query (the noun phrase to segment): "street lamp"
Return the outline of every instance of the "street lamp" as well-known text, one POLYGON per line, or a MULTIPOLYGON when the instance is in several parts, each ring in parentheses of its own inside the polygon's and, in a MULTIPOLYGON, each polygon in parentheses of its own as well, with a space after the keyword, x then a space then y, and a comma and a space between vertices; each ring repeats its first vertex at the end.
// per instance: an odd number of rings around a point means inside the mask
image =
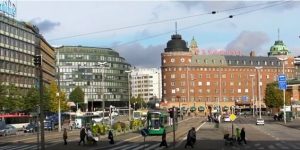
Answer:
POLYGON ((252 108, 253 106, 253 118, 255 115, 255 111, 254 104, 255 106, 254 101, 254 87, 253 82, 255 75, 253 74, 250 75, 251 79, 252 93, 252 98, 253 104, 252 108))
POLYGON ((129 121, 131 120, 131 116, 130 111, 131 107, 130 100, 130 72, 131 74, 132 70, 126 70, 128 71, 124 71, 128 74, 128 107, 129 107, 128 111, 129 121))
POLYGON ((59 95, 60 97, 60 93, 58 92, 57 91, 56 95, 58 99, 58 131, 61 132, 61 110, 60 99, 59 95))
POLYGON ((259 107, 259 116, 261 120, 261 90, 260 85, 261 87, 260 82, 261 84, 260 79, 260 71, 258 71, 264 67, 260 66, 259 67, 255 67, 256 71, 257 69, 258 75, 258 93, 259 107))
MULTIPOLYGON (((284 122, 286 125, 286 111, 285 100, 285 96, 286 98, 285 93, 286 89, 284 87, 283 92, 283 98, 284 104, 283 108, 284 114, 284 122)), ((282 57, 284 58, 277 58, 282 61, 282 68, 283 66, 282 70, 282 74, 285 75, 284 65, 285 61, 289 58, 286 57, 282 57)))
MULTIPOLYGON (((102 90, 101 94, 103 95, 102 102, 102 112, 103 116, 102 120, 104 120, 105 105, 104 107, 105 104, 104 99, 104 72, 105 64, 107 64, 107 62, 98 62, 99 67, 100 65, 102 75, 101 76, 101 84, 102 88, 101 92, 102 90)), ((92 112, 93 110, 93 100, 92 102, 92 112)))

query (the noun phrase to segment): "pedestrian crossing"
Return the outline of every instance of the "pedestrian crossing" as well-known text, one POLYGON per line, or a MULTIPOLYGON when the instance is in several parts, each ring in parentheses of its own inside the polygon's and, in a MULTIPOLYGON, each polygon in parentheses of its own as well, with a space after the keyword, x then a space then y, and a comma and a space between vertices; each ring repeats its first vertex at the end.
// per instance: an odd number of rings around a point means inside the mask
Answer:
POLYGON ((159 144, 161 143, 149 144, 142 144, 144 143, 139 144, 127 143, 129 144, 124 144, 115 146, 111 148, 108 149, 111 150, 161 150, 165 148, 166 147, 159 147, 159 144))
POLYGON ((32 145, 27 144, 25 145, 10 145, 0 146, 0 150, 36 150, 37 149, 37 145, 34 145, 30 144, 32 145))
POLYGON ((247 145, 237 145, 230 147, 225 148, 227 149, 242 150, 246 149, 253 150, 251 149, 262 150, 300 150, 300 142, 298 143, 294 143, 278 142, 273 142, 272 144, 264 143, 256 143, 252 145, 251 144, 247 145))

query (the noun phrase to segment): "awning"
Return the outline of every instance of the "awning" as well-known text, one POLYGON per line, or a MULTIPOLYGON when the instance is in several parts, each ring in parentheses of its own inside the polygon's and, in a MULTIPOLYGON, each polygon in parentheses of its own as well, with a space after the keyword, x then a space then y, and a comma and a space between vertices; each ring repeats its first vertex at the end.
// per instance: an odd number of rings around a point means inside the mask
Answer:
POLYGON ((203 106, 199 106, 198 109, 198 111, 204 111, 205 109, 205 107, 203 106))

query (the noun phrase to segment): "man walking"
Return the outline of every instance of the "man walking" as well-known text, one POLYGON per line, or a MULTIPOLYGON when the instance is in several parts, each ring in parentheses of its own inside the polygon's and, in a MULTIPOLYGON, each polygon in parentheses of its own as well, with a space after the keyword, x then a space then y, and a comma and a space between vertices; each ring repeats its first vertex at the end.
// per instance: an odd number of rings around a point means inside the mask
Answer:
POLYGON ((79 146, 81 143, 82 141, 84 146, 85 144, 85 142, 86 132, 84 127, 83 126, 80 132, 80 140, 78 144, 79 146))
POLYGON ((66 128, 64 128, 63 137, 64 141, 64 145, 67 145, 67 139, 68 137, 66 128))
POLYGON ((245 129, 243 127, 240 134, 241 138, 241 143, 243 140, 245 144, 247 144, 245 136, 245 129))
POLYGON ((189 130, 187 137, 187 141, 185 145, 185 148, 187 148, 187 146, 191 146, 193 148, 196 141, 196 132, 194 127, 191 127, 193 128, 189 130))
POLYGON ((162 137, 162 142, 161 142, 159 147, 164 146, 166 146, 167 149, 168 147, 166 140, 166 132, 164 130, 162 137))

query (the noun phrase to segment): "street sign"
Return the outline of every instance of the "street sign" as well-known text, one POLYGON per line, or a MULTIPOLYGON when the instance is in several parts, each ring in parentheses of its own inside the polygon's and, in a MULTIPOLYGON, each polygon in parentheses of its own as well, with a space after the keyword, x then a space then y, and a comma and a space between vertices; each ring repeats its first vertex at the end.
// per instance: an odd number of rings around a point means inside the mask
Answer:
POLYGON ((232 114, 231 114, 229 118, 230 118, 231 121, 233 121, 237 118, 236 115, 232 114))
POLYGON ((284 90, 288 89, 287 88, 286 77, 284 74, 282 74, 278 76, 278 83, 279 89, 284 90))

